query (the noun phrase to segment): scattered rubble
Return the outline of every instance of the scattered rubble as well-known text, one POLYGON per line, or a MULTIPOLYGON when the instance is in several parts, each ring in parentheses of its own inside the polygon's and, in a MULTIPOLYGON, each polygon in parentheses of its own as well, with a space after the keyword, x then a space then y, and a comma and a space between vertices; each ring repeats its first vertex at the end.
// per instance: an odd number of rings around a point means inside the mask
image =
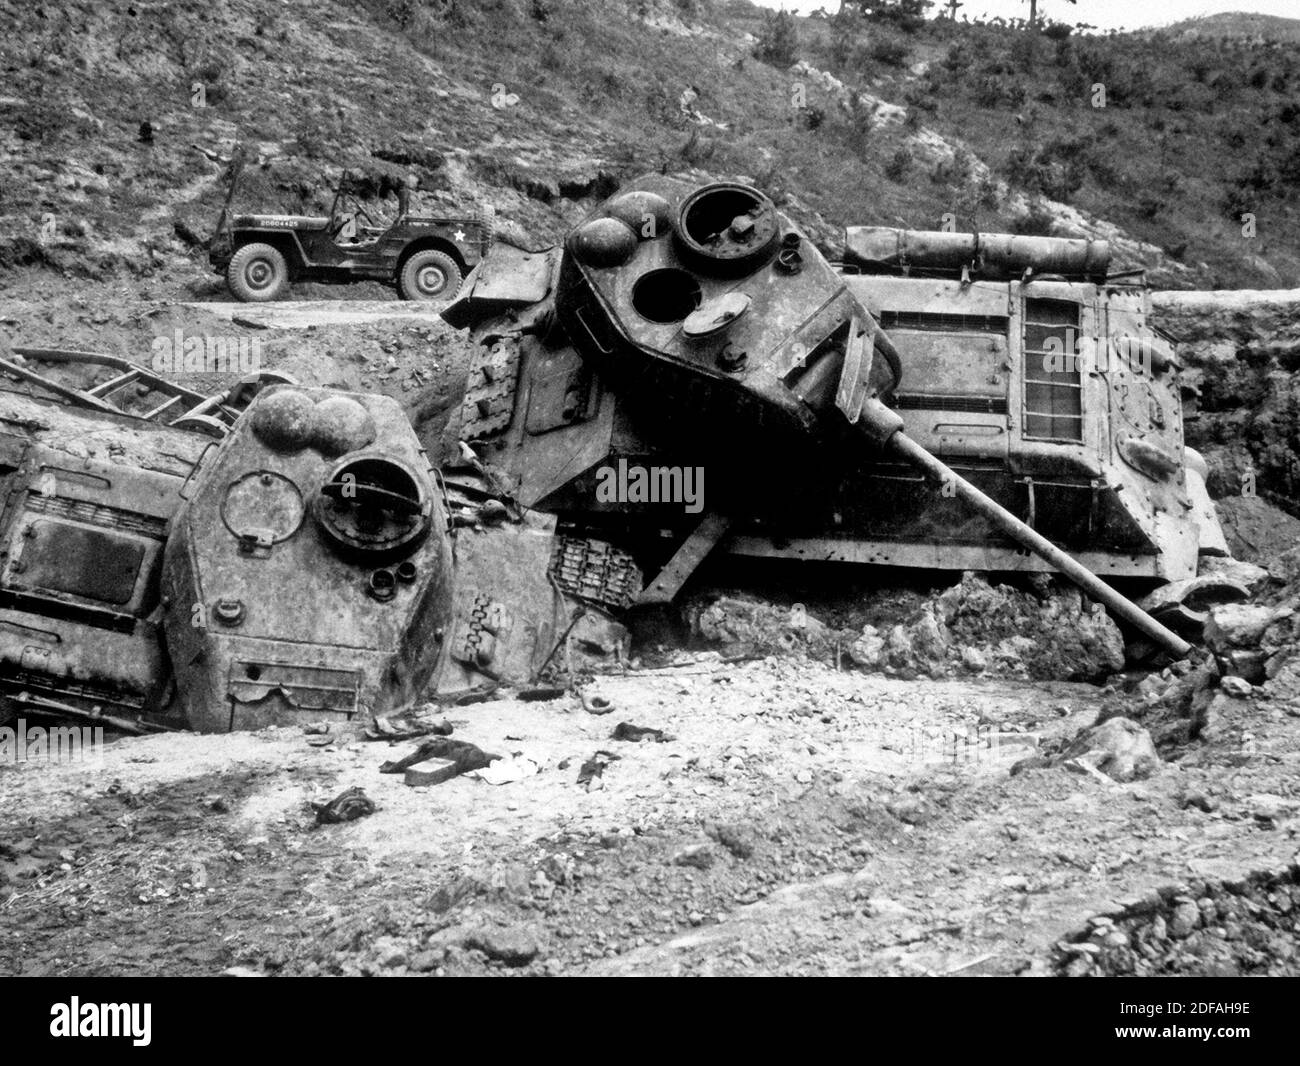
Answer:
POLYGON ((1127 718, 1115 717, 1107 720, 1084 733, 1067 748, 1064 754, 1068 766, 1071 762, 1093 767, 1116 782, 1127 782, 1144 779, 1158 770, 1161 761, 1149 733, 1137 723, 1127 718))
POLYGON ((1292 975, 1300 949, 1297 916, 1300 911, 1300 865, 1280 871, 1256 873, 1237 881, 1213 881, 1163 887, 1143 898, 1120 905, 1113 913, 1093 916, 1087 929, 1059 944, 1058 972, 1066 976, 1137 976, 1190 975, 1216 977, 1292 975))
POLYGON ((511 967, 526 966, 536 958, 542 950, 541 941, 536 933, 529 929, 482 929, 469 934, 464 941, 465 948, 482 952, 488 959, 500 962, 511 967))
POLYGON ((832 628, 806 609, 797 610, 732 594, 686 605, 685 612, 693 636, 728 653, 786 654, 833 662, 838 659, 863 669, 905 678, 939 678, 977 675, 1035 679, 1088 680, 1104 677, 1125 666, 1124 641, 1118 627, 1104 610, 1086 602, 1077 589, 1051 581, 1040 581, 1031 592, 1009 584, 992 585, 984 576, 967 572, 958 584, 923 599, 910 618, 886 628, 865 622, 857 630, 832 628))
POLYGON ((493 785, 503 785, 522 780, 539 772, 541 768, 537 762, 521 755, 516 755, 495 760, 489 766, 469 772, 471 777, 493 785))
POLYGON ((585 710, 591 714, 601 716, 611 713, 615 710, 614 704, 607 698, 597 695, 584 692, 581 696, 581 701, 585 710))
POLYGON ((396 741, 430 735, 449 736, 454 731, 451 723, 444 717, 433 717, 440 714, 441 708, 433 704, 426 704, 419 711, 389 715, 376 715, 365 731, 366 739, 396 741))

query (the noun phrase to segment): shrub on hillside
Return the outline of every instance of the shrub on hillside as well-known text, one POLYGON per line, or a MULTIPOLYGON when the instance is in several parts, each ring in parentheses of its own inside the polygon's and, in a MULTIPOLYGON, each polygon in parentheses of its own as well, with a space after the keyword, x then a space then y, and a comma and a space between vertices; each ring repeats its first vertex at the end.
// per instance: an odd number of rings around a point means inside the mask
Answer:
POLYGON ((1093 155, 1090 144, 1084 140, 1061 138, 1049 142, 1036 149, 1023 145, 1013 148, 1007 157, 1005 171, 1009 179, 1022 188, 1061 201, 1067 201, 1082 185, 1089 171, 1093 155))
POLYGON ((907 147, 903 146, 896 150, 884 167, 885 176, 891 180, 902 184, 908 176, 913 162, 913 155, 907 147))
POLYGON ((872 59, 888 66, 901 67, 906 63, 909 53, 909 47, 899 39, 882 36, 877 38, 870 44, 869 53, 872 59))
POLYGON ((679 157, 687 164, 694 167, 702 166, 710 161, 714 156, 718 148, 717 140, 704 134, 699 127, 694 127, 678 152, 679 157))
MULTIPOLYGON (((923 83, 910 87, 904 95, 904 101, 910 110, 909 119, 914 112, 924 112, 932 115, 938 112, 938 101, 933 94, 933 90, 923 83)), ((919 122, 919 115, 915 121, 919 122)))
POLYGON ((1017 76, 1008 74, 983 74, 976 79, 973 86, 974 99, 981 107, 994 108, 1007 107, 1018 108, 1023 104, 1027 96, 1025 85, 1017 76))
POLYGON ((52 138, 71 123, 70 109, 65 105, 48 98, 38 98, 17 109, 13 117, 13 127, 19 138, 25 141, 43 141, 52 138))
POLYGON ((958 40, 949 47, 942 61, 942 66, 949 72, 960 75, 969 70, 973 64, 974 54, 970 45, 965 40, 958 40))
POLYGON ((408 30, 414 27, 422 11, 422 6, 420 0, 369 0, 368 6, 382 15, 404 30, 408 30))
POLYGON ((846 6, 851 5, 873 20, 889 23, 909 33, 915 33, 925 25, 925 14, 933 4, 932 0, 846 0, 846 6))
POLYGON ((1010 224, 1010 229, 1013 234, 1029 236, 1051 236, 1055 218, 1042 202, 1035 200, 1029 204, 1027 208, 1012 218, 1010 224))
POLYGON ((931 174, 931 180, 938 185, 962 189, 973 175, 975 162, 974 158, 968 150, 958 147, 950 158, 939 160, 931 174))
POLYGON ((765 62, 783 69, 792 66, 798 58, 798 35, 793 16, 782 10, 774 13, 766 13, 755 52, 756 57, 765 62))
POLYGON ((832 69, 841 70, 848 64, 858 45, 862 24, 861 14, 848 5, 842 5, 829 22, 829 57, 832 69))
POLYGON ((656 123, 668 126, 681 126, 683 121, 679 100, 662 83, 654 83, 646 90, 644 98, 646 114, 656 123))

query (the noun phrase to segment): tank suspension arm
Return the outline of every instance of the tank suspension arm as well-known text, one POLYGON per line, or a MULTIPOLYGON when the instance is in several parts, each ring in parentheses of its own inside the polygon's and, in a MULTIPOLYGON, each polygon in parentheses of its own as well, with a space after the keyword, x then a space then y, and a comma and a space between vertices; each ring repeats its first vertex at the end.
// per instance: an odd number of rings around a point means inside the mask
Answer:
MULTIPOLYGON (((1186 657, 1192 650, 1190 645, 1112 588, 1089 570, 1020 520, 915 442, 899 429, 889 433, 885 446, 932 480, 953 485, 955 494, 992 525, 1047 562, 1094 599, 1102 603, 1114 614, 1179 659, 1186 657)), ((865 417, 860 424, 871 435, 871 417, 865 417)))

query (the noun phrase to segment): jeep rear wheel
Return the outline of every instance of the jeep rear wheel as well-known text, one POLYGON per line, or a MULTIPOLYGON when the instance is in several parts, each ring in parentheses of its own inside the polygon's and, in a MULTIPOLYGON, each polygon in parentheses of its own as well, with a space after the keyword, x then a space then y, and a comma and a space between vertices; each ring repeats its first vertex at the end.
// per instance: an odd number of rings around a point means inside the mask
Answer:
POLYGON ((282 294, 288 283, 288 269, 284 255, 273 246, 263 243, 250 243, 239 248, 230 260, 226 274, 228 287, 235 297, 244 302, 262 302, 271 300, 282 294))
POLYGON ((403 265, 398 280, 398 290, 401 297, 408 300, 437 300, 451 298, 458 290, 462 280, 460 268, 454 259, 446 253, 435 250, 424 250, 412 254, 403 265))

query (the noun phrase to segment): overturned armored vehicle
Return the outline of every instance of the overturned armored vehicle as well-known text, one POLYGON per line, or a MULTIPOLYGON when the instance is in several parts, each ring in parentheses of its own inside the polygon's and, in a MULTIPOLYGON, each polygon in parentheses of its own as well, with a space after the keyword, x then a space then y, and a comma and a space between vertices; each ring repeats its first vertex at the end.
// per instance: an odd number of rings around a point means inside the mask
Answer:
POLYGON ((556 514, 565 538, 554 571, 566 590, 612 605, 670 599, 709 552, 957 570, 1058 569, 1154 641, 1177 653, 1187 647, 1098 580, 1095 573, 1156 583, 1195 575, 1199 553, 1225 550, 1196 458, 1183 449, 1177 363, 1169 343, 1147 326, 1146 291, 1107 274, 1106 246, 1083 241, 850 229, 844 265, 835 270, 762 193, 742 185, 691 186, 656 174, 639 180, 600 206, 559 248, 531 254, 503 245, 493 250, 443 316, 480 340, 459 416, 459 434, 523 505, 556 514))
MULTIPOLYGON (((1169 581, 1195 576, 1199 555, 1228 553, 1205 484, 1203 460, 1184 447, 1178 361, 1169 340, 1149 324, 1150 294, 1132 275, 1109 276, 1106 242, 989 234, 964 234, 853 227, 846 231, 844 268, 847 283, 889 332, 907 370, 892 399, 912 437, 1098 574, 1169 581)), ((864 522, 865 543, 856 540, 852 553, 875 552, 894 564, 996 570, 1040 568, 1043 560, 1013 552, 968 524, 956 502, 917 496, 914 475, 898 466, 872 471, 866 491, 891 505, 864 522)))

